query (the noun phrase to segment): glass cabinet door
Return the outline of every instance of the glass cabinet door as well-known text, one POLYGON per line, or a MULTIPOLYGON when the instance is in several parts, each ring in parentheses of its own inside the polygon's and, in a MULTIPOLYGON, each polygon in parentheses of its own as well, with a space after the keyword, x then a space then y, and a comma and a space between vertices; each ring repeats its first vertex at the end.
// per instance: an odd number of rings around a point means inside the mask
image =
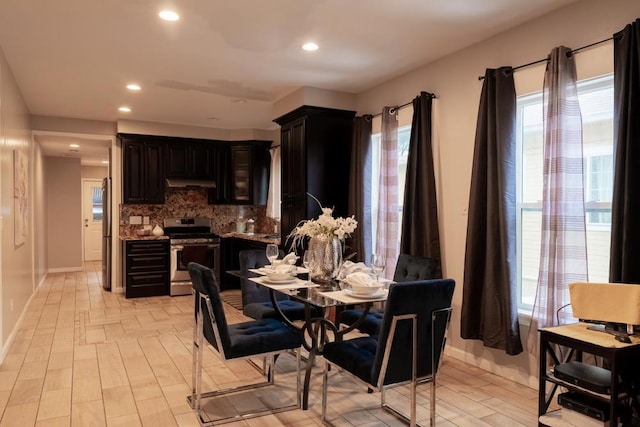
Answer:
POLYGON ((234 148, 232 151, 232 172, 233 180, 232 184, 233 192, 232 197, 234 202, 239 203, 251 203, 251 148, 234 148))

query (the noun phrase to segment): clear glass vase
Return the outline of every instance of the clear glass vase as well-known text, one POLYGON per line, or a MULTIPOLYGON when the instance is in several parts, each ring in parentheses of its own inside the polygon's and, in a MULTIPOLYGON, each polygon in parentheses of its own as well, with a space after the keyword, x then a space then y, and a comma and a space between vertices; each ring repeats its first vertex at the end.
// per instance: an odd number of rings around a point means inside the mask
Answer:
POLYGON ((331 239, 310 238, 308 249, 311 253, 311 258, 309 266, 309 275, 310 279, 316 282, 327 282, 332 280, 338 275, 342 262, 342 257, 343 249, 340 240, 335 236, 331 239))

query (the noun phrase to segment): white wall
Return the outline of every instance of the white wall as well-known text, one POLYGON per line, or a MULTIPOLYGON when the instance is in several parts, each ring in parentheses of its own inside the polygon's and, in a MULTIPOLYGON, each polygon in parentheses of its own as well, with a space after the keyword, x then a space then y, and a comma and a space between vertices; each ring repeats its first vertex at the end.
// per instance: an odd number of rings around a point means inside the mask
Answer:
POLYGON ((45 167, 46 173, 45 178, 48 184, 47 195, 47 255, 49 272, 70 271, 79 271, 83 269, 82 256, 82 191, 80 158, 45 157, 45 167))
MULTIPOLYGON (((457 281, 450 338, 447 343, 449 354, 522 383, 536 387, 537 359, 526 352, 517 356, 507 356, 504 352, 486 348, 478 341, 460 339, 460 325, 467 217, 463 212, 468 204, 476 121, 482 82, 477 79, 488 68, 522 65, 546 57, 553 48, 560 45, 576 48, 607 38, 640 16, 640 2, 633 0, 618 0, 612 1, 584 0, 523 25, 383 84, 358 96, 358 114, 381 112, 383 105, 398 105, 412 100, 423 90, 437 94, 439 114, 439 138, 434 149, 437 153, 439 213, 444 275, 457 281)), ((580 52, 576 56, 579 78, 585 78, 612 72, 612 44, 609 42, 601 46, 580 52)), ((544 64, 536 67, 516 71, 516 88, 519 94, 542 90, 544 64)), ((523 327, 523 344, 529 327, 523 327)))
POLYGON ((98 179, 102 180, 104 178, 108 176, 108 167, 104 166, 81 166, 81 179, 98 179))
POLYGON ((47 204, 46 202, 47 186, 45 178, 45 167, 44 156, 39 145, 35 143, 33 144, 34 150, 33 175, 34 179, 33 194, 34 206, 38 208, 34 211, 33 236, 35 240, 34 249, 34 282, 36 286, 40 284, 46 275, 47 269, 47 260, 46 247, 47 249, 46 220, 47 204))
POLYGON ((35 236, 34 227, 39 231, 44 216, 41 194, 37 189, 41 188, 41 154, 34 146, 30 133, 28 111, 8 63, 0 48, 0 364, 8 349, 8 345, 15 335, 20 318, 34 290, 35 285, 42 279, 43 261, 42 241, 35 236), (15 211, 14 206, 14 150, 22 151, 28 158, 28 213, 25 219, 27 226, 27 237, 23 244, 16 246, 14 240, 15 211))
POLYGON ((231 129, 211 128, 165 123, 151 122, 128 120, 119 120, 117 123, 117 133, 125 133, 167 136, 224 140, 232 141, 253 140, 273 140, 279 133, 279 128, 274 124, 274 130, 248 129, 231 129))

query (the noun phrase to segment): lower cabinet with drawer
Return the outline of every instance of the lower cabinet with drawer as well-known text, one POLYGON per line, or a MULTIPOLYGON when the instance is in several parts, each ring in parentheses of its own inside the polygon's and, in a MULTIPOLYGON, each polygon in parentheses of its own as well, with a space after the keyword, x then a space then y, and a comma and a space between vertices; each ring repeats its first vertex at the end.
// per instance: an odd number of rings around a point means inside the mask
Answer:
POLYGON ((125 297, 128 298, 165 295, 169 295, 169 240, 136 240, 124 242, 125 247, 123 252, 125 257, 124 267, 125 297))

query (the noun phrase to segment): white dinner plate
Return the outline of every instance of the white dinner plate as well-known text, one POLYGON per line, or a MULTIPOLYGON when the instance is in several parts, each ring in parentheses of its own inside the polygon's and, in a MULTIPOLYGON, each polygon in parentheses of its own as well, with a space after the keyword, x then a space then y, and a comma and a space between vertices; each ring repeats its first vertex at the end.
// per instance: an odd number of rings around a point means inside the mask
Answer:
POLYGON ((262 281, 267 284, 290 284, 295 282, 296 278, 293 277, 282 280, 272 280, 266 277, 265 276, 262 280, 262 281))
POLYGON ((386 291, 385 289, 381 289, 375 293, 374 294, 366 295, 354 293, 351 289, 345 289, 342 291, 346 294, 355 298, 366 299, 376 299, 381 297, 385 295, 386 291))

